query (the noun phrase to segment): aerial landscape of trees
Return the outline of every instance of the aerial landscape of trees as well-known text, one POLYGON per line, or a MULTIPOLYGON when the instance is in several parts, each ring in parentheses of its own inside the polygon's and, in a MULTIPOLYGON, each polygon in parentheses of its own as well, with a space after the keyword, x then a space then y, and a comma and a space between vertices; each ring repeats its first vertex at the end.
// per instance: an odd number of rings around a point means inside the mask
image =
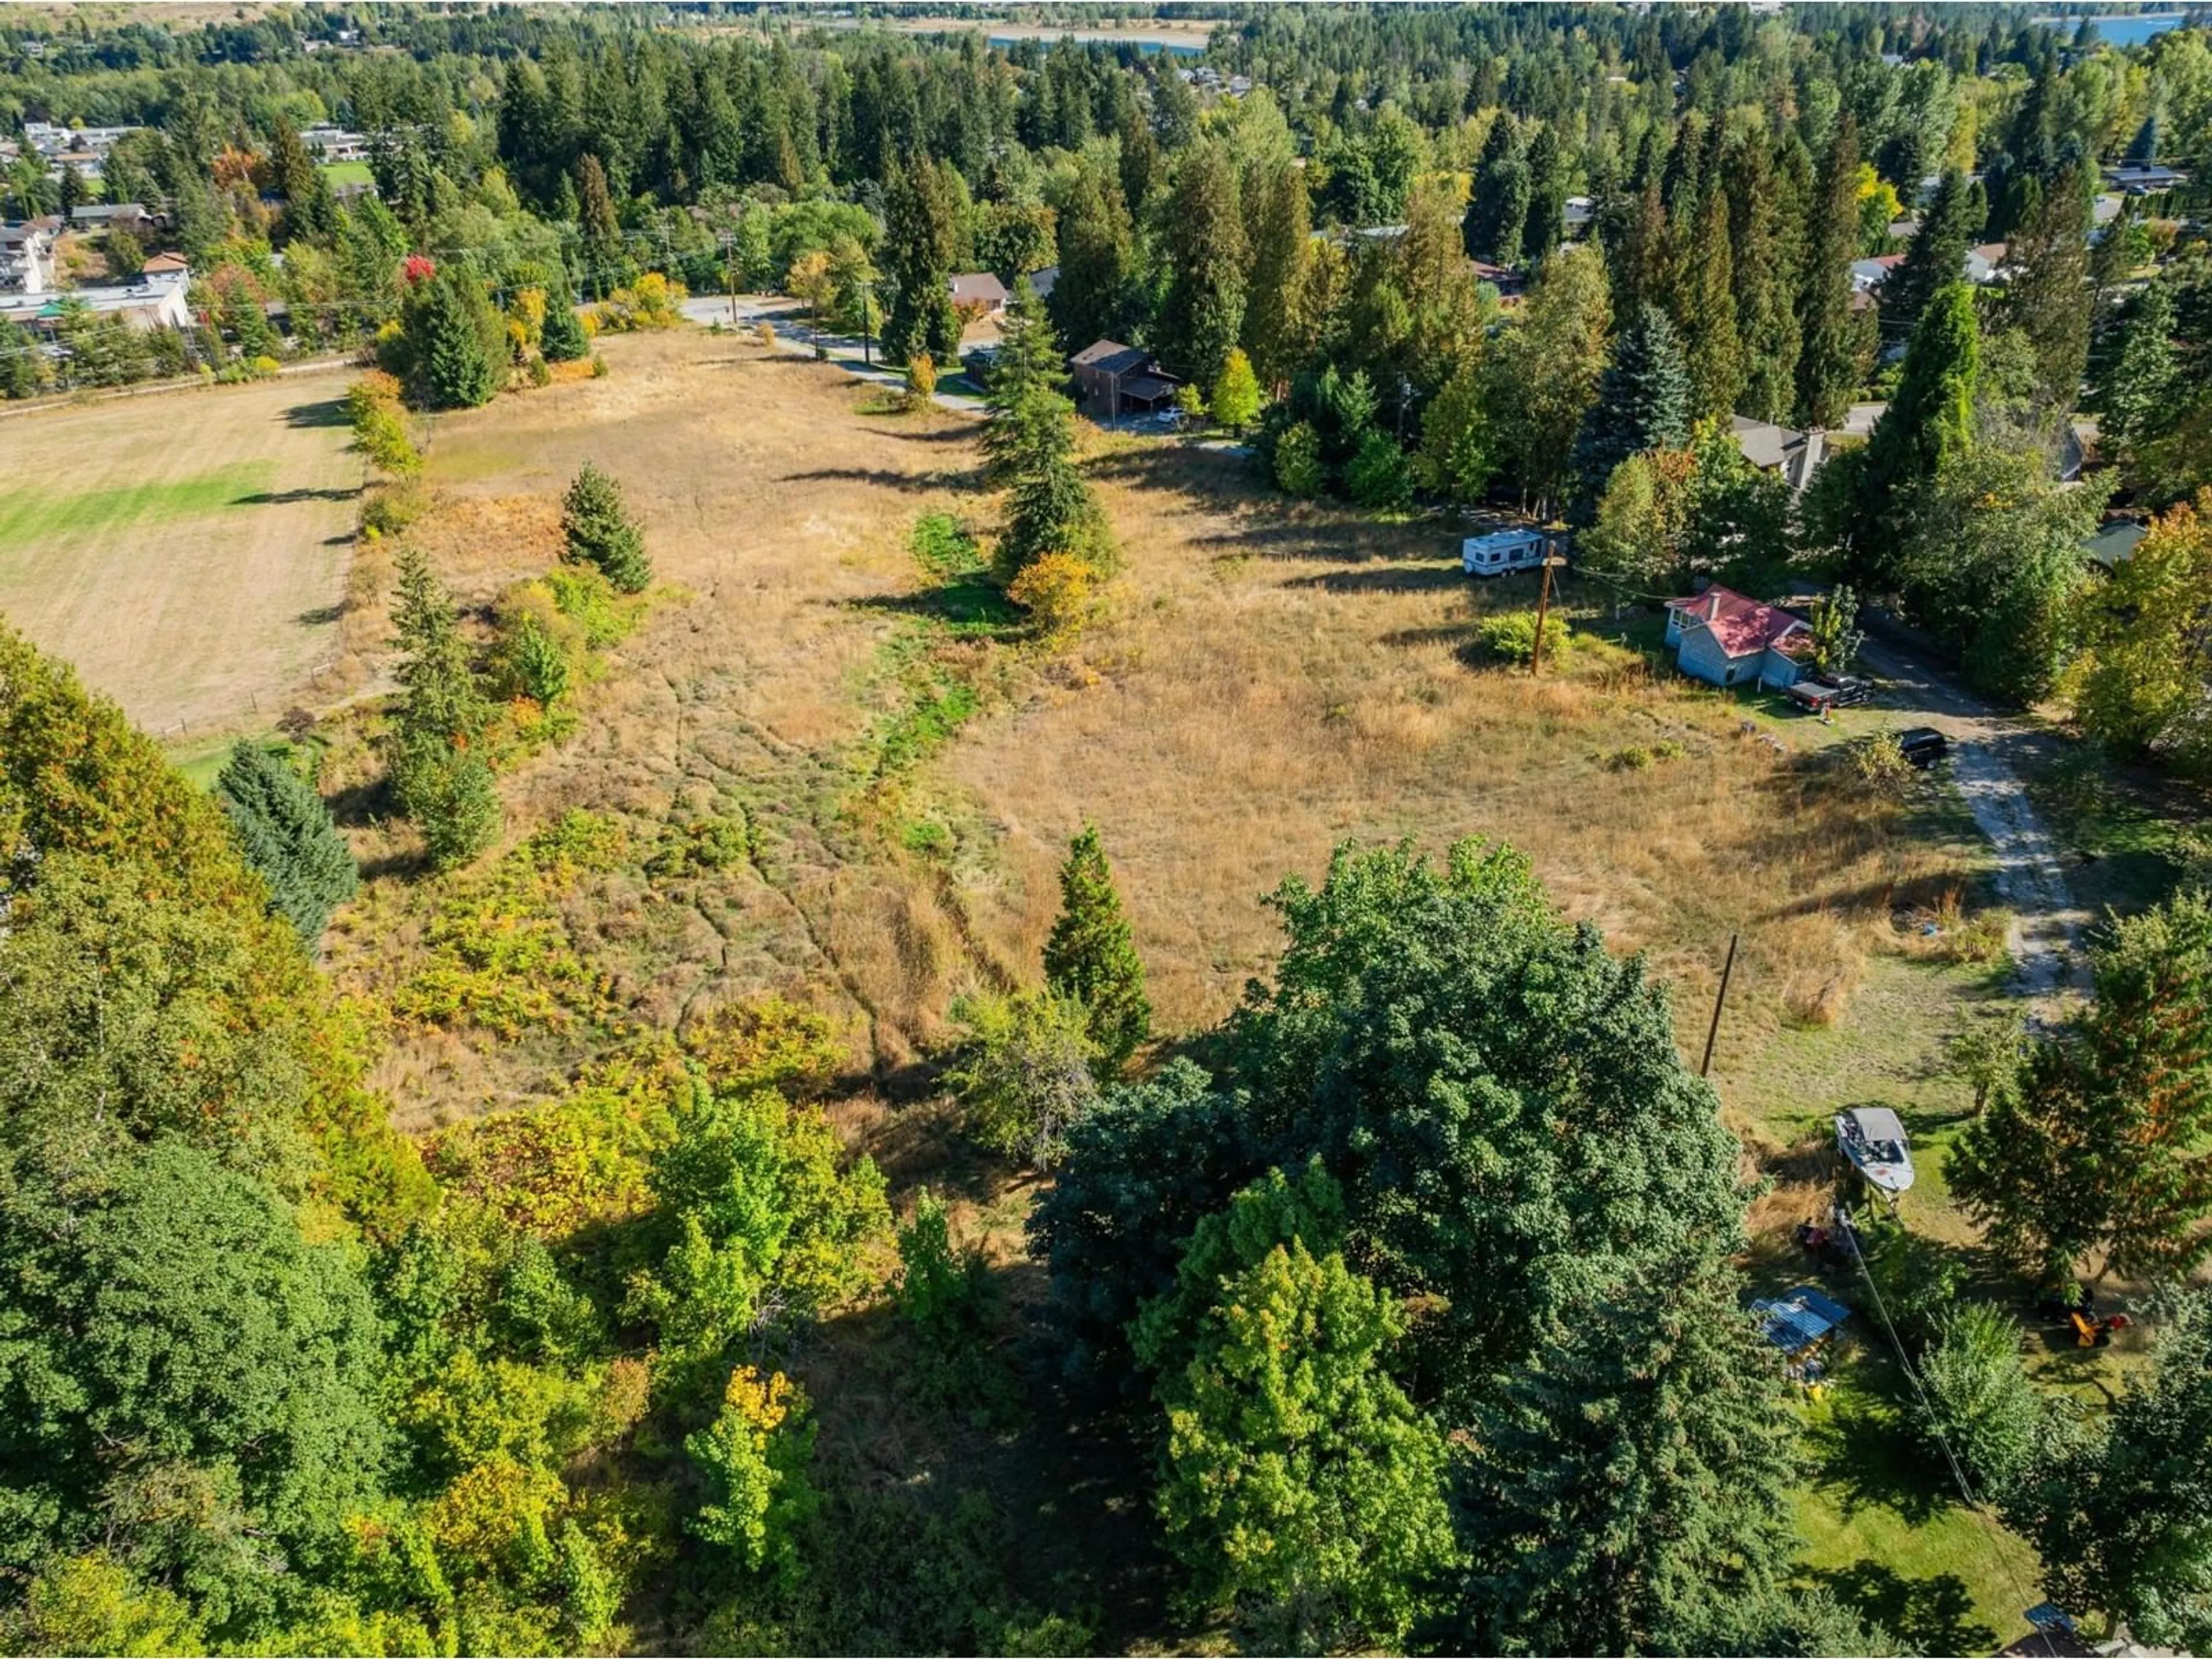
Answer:
MULTIPOLYGON (((0 1652, 1256 1651, 1887 1653, 1942 1645, 1925 1607, 1810 1566, 1797 1514, 1809 1449, 1822 1435, 1911 1460, 1970 1539, 2101 1635, 2203 1651, 2212 1633, 2212 918, 2200 786, 2212 775, 2212 252, 2190 178, 2212 137, 2212 36, 2194 24, 2111 40, 2027 7, 1199 7, 1166 52, 1079 5, 1018 35, 860 12, 312 5, 229 18, 0 17, 0 173, 10 221, 137 199, 158 210, 76 250, 80 271, 190 268, 190 325, 145 333, 74 301, 0 325, 0 387, 11 400, 117 385, 265 378, 291 360, 346 359, 342 428, 374 661, 346 697, 355 768, 335 787, 309 713, 170 752, 0 620, 0 1652), (900 793, 899 761, 946 744, 1013 656, 1060 702, 1139 665, 1077 642, 1144 605, 1127 578, 1158 526, 1110 509, 1132 489, 1198 494, 1162 455, 1206 458, 1243 515, 1208 527, 1224 580, 1248 541, 1510 521, 1548 538, 1540 601, 1438 617, 1465 661, 1543 695, 1621 699, 1653 678, 1632 631, 1694 591, 1804 601, 1812 672, 1845 676, 1869 629, 2004 730, 2062 746, 2069 795, 2117 819, 2110 778, 2190 830, 2170 878, 2086 924, 2069 985, 2031 1021, 2008 961, 1946 958, 1998 1011, 1954 1048, 1972 1102, 1941 1124, 1942 1237, 1867 1206, 1826 1264, 1887 1383, 1857 1419, 1784 1364, 1752 1306, 1812 1273, 1780 1218, 1827 1122, 1771 1145, 1684 1055, 1680 966, 1635 901, 1540 877, 1537 848, 1456 830, 1433 845, 1387 809, 1266 853, 1264 963, 1200 1020, 1137 926, 1126 859, 1157 827, 1128 826, 1097 756, 1068 766, 1066 815, 1048 828, 1049 904, 986 945, 971 898, 1014 881, 979 827, 900 793), (696 598, 614 439, 652 398, 612 334, 712 343, 740 421, 803 319, 813 354, 866 356, 883 445, 971 444, 890 526, 787 550, 872 574, 885 545, 923 592, 839 599, 903 694, 837 726, 838 765, 714 815, 641 771, 621 809, 665 815, 647 852, 606 800, 516 783, 570 740, 619 758, 633 731, 608 684, 653 688, 653 651, 623 642, 696 598), (968 964, 912 1037, 916 1057, 855 1072, 832 940, 777 956, 714 903, 716 875, 872 837, 951 920, 940 935, 906 915, 891 948, 968 964), (517 495, 429 537, 441 435, 521 408, 590 410, 517 495), (669 892, 753 994, 654 1002, 608 963, 669 892), (1069 359, 1097 342, 1135 352, 1181 415, 1091 422, 1069 359), (506 1073, 447 1048, 438 1111, 413 1109, 425 1073, 387 1061, 397 1027, 451 1031, 465 1012, 520 1060, 506 1073), (602 958, 564 955, 553 917, 588 883, 617 889, 602 958), (2059 1297, 2076 1321, 2092 1366, 2115 1328, 2124 1367, 2071 1371, 2075 1324, 2039 1348, 2014 1316, 2059 1297), (970 1484, 941 1491, 903 1462, 913 1421, 952 1447, 970 1484), (130 131, 50 173, 31 125, 130 131), (540 563, 471 588, 471 538, 526 540, 540 563), (431 963, 402 986, 362 965, 390 935, 431 963), (955 304, 954 277, 990 273, 1004 307, 955 304), (590 1058, 571 1065, 542 1032, 586 1028, 590 1058), (2083 1280, 2137 1310, 2099 1327, 2083 1280)), ((1886 726, 1854 751, 1774 774, 1776 817, 1910 799, 1913 834, 1973 825, 1949 783, 1917 784, 1886 726)), ((1956 890, 1917 909, 1917 872, 1871 886, 1931 954, 1964 933, 1956 890)), ((1639 770, 1685 752, 1674 727, 1591 764, 1639 770)), ((803 746, 767 724, 711 735, 787 760, 803 746)), ((849 692, 860 671, 825 649, 809 692, 849 692)), ((802 631, 809 611, 749 587, 743 603, 802 631)), ((1366 742, 1322 685, 1316 720, 1366 742)))

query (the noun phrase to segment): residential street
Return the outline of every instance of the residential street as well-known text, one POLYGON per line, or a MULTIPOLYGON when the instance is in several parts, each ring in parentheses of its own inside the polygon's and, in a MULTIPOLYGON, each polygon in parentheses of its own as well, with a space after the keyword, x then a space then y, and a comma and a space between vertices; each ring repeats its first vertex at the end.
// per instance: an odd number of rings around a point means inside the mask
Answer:
MULTIPOLYGON (((716 324, 749 334, 764 319, 775 325, 781 348, 795 355, 811 356, 817 338, 830 358, 854 377, 894 389, 903 389, 903 374, 877 362, 872 366, 864 366, 864 343, 859 338, 823 331, 817 336, 808 325, 798 301, 781 296, 738 295, 733 302, 728 296, 695 295, 682 303, 684 315, 703 326, 716 324)), ((951 411, 981 416, 987 409, 981 398, 957 392, 939 392, 935 399, 939 405, 951 411)), ((957 372, 957 365, 940 365, 941 375, 957 372)))

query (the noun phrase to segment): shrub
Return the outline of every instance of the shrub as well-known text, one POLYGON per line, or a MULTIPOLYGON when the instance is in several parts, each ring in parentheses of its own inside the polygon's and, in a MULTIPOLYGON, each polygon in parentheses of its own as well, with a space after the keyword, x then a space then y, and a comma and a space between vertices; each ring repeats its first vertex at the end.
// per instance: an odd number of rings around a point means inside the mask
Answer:
POLYGON ((1004 1302, 981 1248, 954 1242, 945 1206, 925 1187, 918 1195, 912 1218, 896 1234, 902 1269, 893 1293, 897 1310, 916 1335, 921 1361, 915 1377, 918 1391, 927 1401, 948 1407, 965 1401, 982 1422, 1004 1415, 1012 1402, 1009 1377, 993 1358, 993 1338, 1004 1302))
POLYGON ((530 358, 527 371, 528 380, 533 387, 541 388, 550 384, 552 380, 551 369, 542 355, 530 358))
MULTIPOLYGON (((1536 636, 1535 613, 1523 611, 1501 613, 1483 619, 1479 632, 1483 647, 1493 656, 1510 663, 1528 664, 1532 658, 1536 636)), ((1543 638, 1545 662, 1556 665, 1565 662, 1571 651, 1571 636, 1565 623, 1556 613, 1545 617, 1543 638)))
POLYGON ((684 286, 658 272, 647 272, 631 286, 616 289, 595 308, 599 327, 613 333, 674 327, 681 319, 680 303, 690 295, 684 286))
POLYGON ((798 1101, 821 1096, 852 1058, 845 1028, 827 1015, 774 994, 720 1009, 686 1026, 678 1040, 719 1089, 735 1093, 771 1087, 798 1101))
POLYGON ((808 1475, 816 1436, 805 1391, 780 1371, 764 1375, 750 1365, 738 1367, 729 1377, 720 1413, 710 1425, 686 1437, 684 1447, 709 1497, 688 1524, 696 1536, 730 1553, 740 1567, 789 1589, 805 1577, 800 1537, 820 1502, 808 1475))
POLYGON ((1095 1106, 1099 1094, 1091 1067, 1098 1051, 1087 1032, 1087 1017, 1080 1002, 1045 991, 1025 991, 1009 996, 978 994, 954 1004, 953 1018, 964 1028, 965 1045, 958 1063, 947 1073, 947 1081, 967 1105, 971 1132, 987 1146, 1042 1167, 1058 1158, 1067 1127, 1095 1106))
POLYGON ((777 344, 777 336, 772 321, 763 319, 757 325, 756 333, 758 342, 764 349, 774 350, 777 344))
POLYGON ((1912 769, 1895 733, 1885 732, 1873 735, 1852 745, 1849 752, 1851 775, 1863 787, 1875 793, 1898 793, 1912 777, 1912 769))
POLYGON ((1095 580, 1091 568, 1081 559, 1069 553, 1048 553, 1027 564, 1007 589, 1008 596, 1028 613, 1040 639, 1049 644, 1065 644, 1073 639, 1090 617, 1095 604, 1095 580))
POLYGON ((1401 510, 1411 504, 1413 486, 1411 467, 1407 456, 1388 434, 1375 430, 1366 434, 1346 470, 1346 486, 1352 499, 1360 506, 1378 510, 1401 510))
POLYGON ((595 353, 591 359, 592 366, 591 374, 592 379, 605 378, 609 372, 609 368, 605 359, 595 353))
POLYGON ((399 406, 402 386, 397 378, 381 371, 372 371, 348 388, 345 404, 356 447, 379 469, 395 477, 412 477, 420 468, 422 459, 408 435, 399 406))
POLYGON ((1319 434, 1310 422, 1300 421, 1283 432, 1276 442, 1274 470, 1277 484, 1286 493, 1304 499, 1316 496, 1326 487, 1328 477, 1319 434))
POLYGON ((1941 1459, 1946 1442, 1986 1498, 1999 1502, 2026 1471, 2035 1446, 2043 1408, 2021 1360, 2020 1327, 2014 1320, 1986 1304, 1970 1302, 1952 1308, 1939 1316, 1937 1338, 1923 1356, 1920 1368, 1929 1406, 1917 1425, 1931 1455, 1941 1459))
POLYGON ((1608 757, 1607 764, 1613 770, 1636 770, 1647 769, 1653 764, 1654 757, 1650 750, 1642 745, 1629 745, 1615 750, 1608 757))
POLYGON ((927 353, 915 353, 906 364, 905 402, 908 408, 916 410, 927 407, 935 393, 939 380, 933 359, 927 353))

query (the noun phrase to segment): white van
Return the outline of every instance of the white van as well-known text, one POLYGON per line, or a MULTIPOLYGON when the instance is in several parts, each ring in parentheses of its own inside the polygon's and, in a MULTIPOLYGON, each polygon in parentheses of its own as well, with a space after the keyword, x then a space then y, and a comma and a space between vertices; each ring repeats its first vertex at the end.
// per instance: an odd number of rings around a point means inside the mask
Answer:
POLYGON ((1486 577, 1541 568, 1548 553, 1548 538, 1543 532, 1533 530, 1507 530, 1463 538, 1462 554, 1464 572, 1472 576, 1486 577))

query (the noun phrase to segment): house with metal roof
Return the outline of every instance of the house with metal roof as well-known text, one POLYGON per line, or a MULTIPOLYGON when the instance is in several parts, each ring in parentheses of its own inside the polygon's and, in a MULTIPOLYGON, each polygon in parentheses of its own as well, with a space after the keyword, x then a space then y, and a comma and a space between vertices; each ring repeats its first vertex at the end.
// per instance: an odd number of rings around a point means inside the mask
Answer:
POLYGON ((1677 649, 1677 665, 1683 672, 1721 687, 1751 684, 1781 690, 1794 683, 1810 659, 1813 636, 1807 620, 1779 607, 1758 602, 1716 583, 1700 593, 1667 601, 1666 644, 1677 649))
POLYGON ((1181 382, 1159 368, 1149 352, 1103 338, 1070 357, 1069 367, 1080 388, 1083 404, 1090 412, 1110 420, 1126 413, 1154 410, 1170 404, 1181 382))

